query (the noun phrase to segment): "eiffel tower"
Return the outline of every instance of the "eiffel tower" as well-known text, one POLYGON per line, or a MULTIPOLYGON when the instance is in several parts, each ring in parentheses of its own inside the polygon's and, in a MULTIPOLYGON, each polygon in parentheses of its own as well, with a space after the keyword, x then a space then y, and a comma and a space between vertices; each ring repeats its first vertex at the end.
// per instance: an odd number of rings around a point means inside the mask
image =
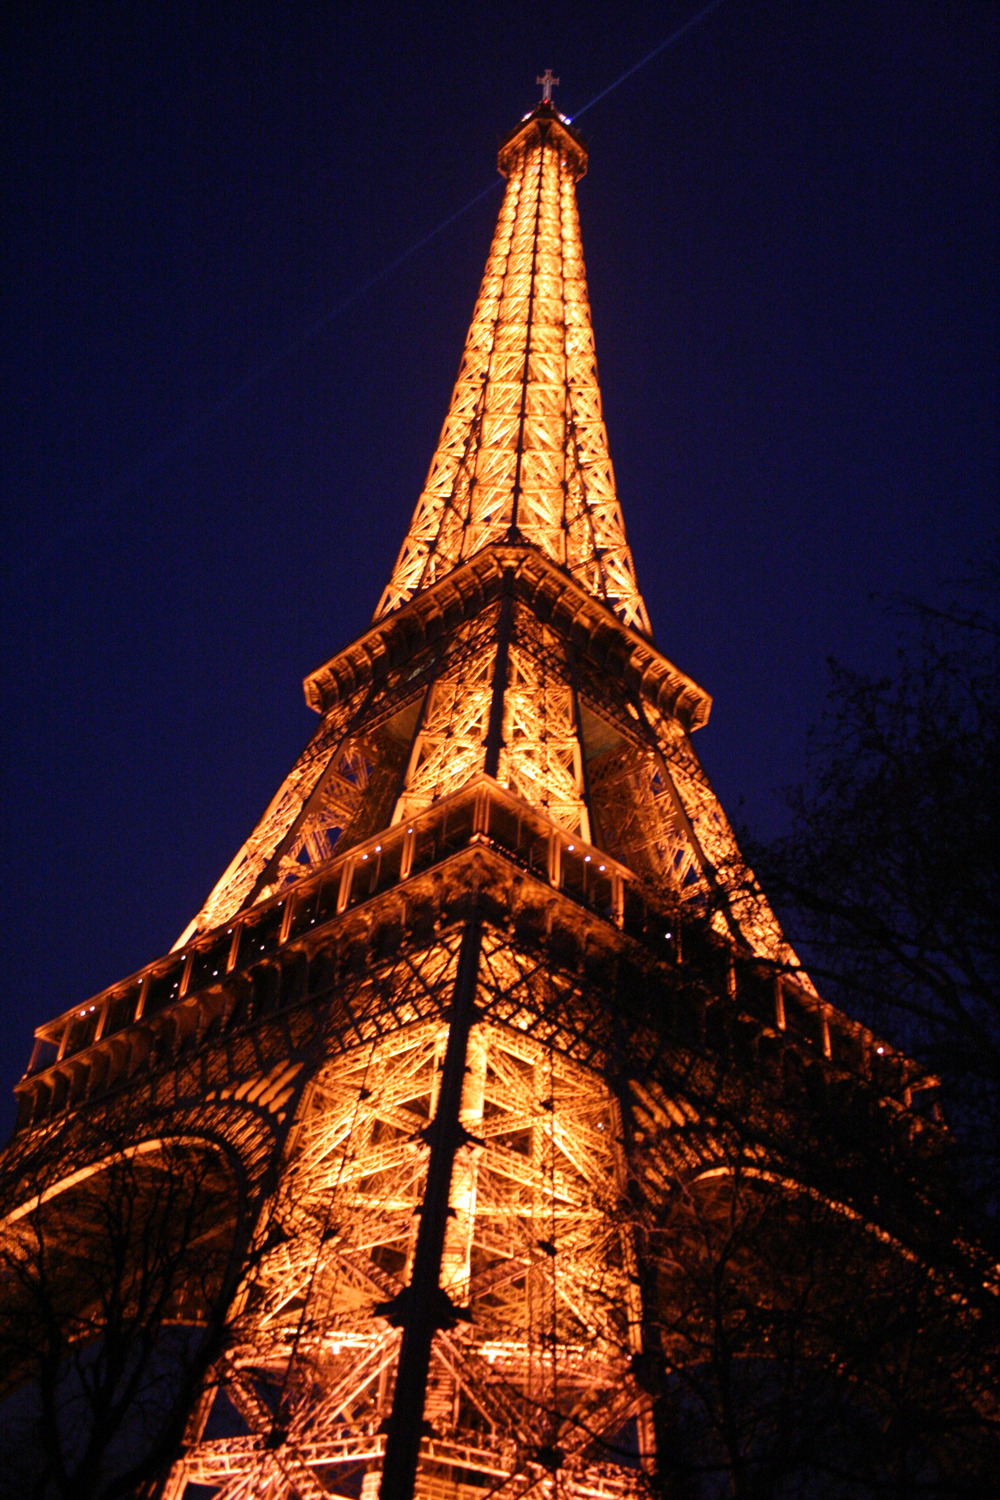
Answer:
POLYGON ((42 1027, 18 1093, 18 1126, 3 1160, 8 1237, 46 1205, 66 1203, 61 1232, 84 1231, 83 1188, 99 1201, 112 1140, 118 1161, 208 1163, 221 1196, 213 1231, 226 1250, 213 1312, 185 1285, 170 1306, 173 1321, 223 1325, 190 1392, 163 1496, 259 1497, 508 1500, 533 1492, 600 1500, 639 1495, 670 1439, 655 1393, 663 1388, 665 1259, 643 1228, 642 1206, 731 1173, 734 1122, 757 1120, 750 1157, 760 1175, 802 1176, 803 1140, 817 1157, 819 1099, 888 1101, 912 1138, 917 1070, 816 995, 747 868, 691 744, 711 699, 655 646, 624 529, 604 427, 575 195, 588 155, 581 136, 553 105, 548 74, 543 99, 501 143, 498 167, 507 184, 450 405, 410 527, 369 629, 304 679, 319 726, 257 825, 170 953, 42 1027))

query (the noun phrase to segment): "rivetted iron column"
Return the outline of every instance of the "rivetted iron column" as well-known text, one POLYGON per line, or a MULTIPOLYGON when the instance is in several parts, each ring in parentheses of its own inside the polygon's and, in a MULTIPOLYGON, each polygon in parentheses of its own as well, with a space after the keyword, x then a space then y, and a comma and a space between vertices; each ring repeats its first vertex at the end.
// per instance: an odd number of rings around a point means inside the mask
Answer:
POLYGON ((436 1114, 424 1134, 431 1148, 410 1284, 393 1301, 378 1310, 403 1329, 391 1414, 388 1421, 380 1500, 413 1500, 433 1335, 439 1329, 451 1327, 456 1320, 456 1310, 439 1283, 448 1213, 454 1155, 467 1138, 460 1117, 470 1031, 475 1015, 475 994, 482 940, 482 921, 474 916, 466 924, 460 949, 436 1114))

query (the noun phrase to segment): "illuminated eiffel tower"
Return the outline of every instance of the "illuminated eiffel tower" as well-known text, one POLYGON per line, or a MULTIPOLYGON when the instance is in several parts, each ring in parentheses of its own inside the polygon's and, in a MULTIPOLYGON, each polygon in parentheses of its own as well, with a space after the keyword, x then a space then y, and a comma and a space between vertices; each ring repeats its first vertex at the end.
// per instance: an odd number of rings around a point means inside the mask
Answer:
MULTIPOLYGON (((872 1038, 815 996, 747 871, 689 739, 708 717, 710 698, 655 647, 627 542, 604 427, 576 203, 588 156, 581 137, 554 107, 547 95, 502 142, 498 162, 507 186, 448 412, 412 522, 369 630, 305 678, 320 725, 258 824, 170 954, 40 1029, 31 1067, 19 1085, 19 1126, 5 1160, 11 1234, 38 1202, 69 1202, 103 1171, 94 1133, 151 1165, 180 1142, 188 1160, 210 1159, 229 1200, 226 1322, 163 1494, 178 1500, 190 1484, 223 1500, 329 1496, 473 1500, 537 1492, 600 1500, 640 1493, 663 1438, 650 1370, 663 1360, 662 1273, 637 1225, 636 1204, 726 1172, 726 1090, 755 1090, 780 1151, 788 1056, 823 1078, 863 1078, 872 1061, 872 1038)), ((900 1059, 887 1088, 903 1099, 913 1082, 900 1059)), ((189 1288, 174 1313, 205 1318, 189 1288)))

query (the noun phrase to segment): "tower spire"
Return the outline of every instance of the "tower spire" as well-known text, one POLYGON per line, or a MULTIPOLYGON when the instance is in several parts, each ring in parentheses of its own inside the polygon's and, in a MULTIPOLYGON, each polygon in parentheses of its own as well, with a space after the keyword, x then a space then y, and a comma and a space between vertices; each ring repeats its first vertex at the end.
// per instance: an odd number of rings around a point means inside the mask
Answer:
POLYGON ((649 635, 650 628, 626 537, 604 425, 574 185, 588 167, 584 140, 551 105, 552 72, 542 76, 543 100, 502 142, 497 163, 507 185, 451 401, 422 493, 375 618, 383 617, 487 546, 510 536, 538 548, 630 625, 649 635))

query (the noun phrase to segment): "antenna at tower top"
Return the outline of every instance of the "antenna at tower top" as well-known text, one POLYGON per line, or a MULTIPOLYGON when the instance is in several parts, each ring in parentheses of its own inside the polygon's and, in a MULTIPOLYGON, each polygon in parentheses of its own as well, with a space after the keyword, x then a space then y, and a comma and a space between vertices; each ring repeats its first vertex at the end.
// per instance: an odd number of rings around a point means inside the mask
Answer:
POLYGON ((560 81, 558 77, 553 76, 551 68, 546 68, 544 75, 536 78, 536 84, 541 85, 543 89, 543 102, 551 104, 552 92, 553 87, 559 85, 560 81))

